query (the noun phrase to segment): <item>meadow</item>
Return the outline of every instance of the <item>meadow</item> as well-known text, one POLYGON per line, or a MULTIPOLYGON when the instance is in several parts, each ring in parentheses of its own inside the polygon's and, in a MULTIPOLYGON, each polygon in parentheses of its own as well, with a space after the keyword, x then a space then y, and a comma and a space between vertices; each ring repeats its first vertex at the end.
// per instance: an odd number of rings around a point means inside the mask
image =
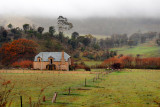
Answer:
POLYGON ((85 65, 90 66, 94 65, 98 65, 102 64, 103 61, 84 61, 85 65))
POLYGON ((117 54, 130 55, 134 56, 134 57, 138 54, 144 57, 160 57, 160 47, 156 45, 154 44, 156 43, 152 43, 153 41, 149 42, 143 44, 139 44, 138 46, 131 46, 133 47, 127 46, 116 48, 112 48, 111 50, 116 51, 119 53, 117 54))
POLYGON ((108 106, 112 107, 119 106, 139 106, 137 107, 146 106, 160 106, 160 70, 153 70, 127 69, 110 73, 102 72, 98 76, 97 72, 80 71, 64 72, 49 72, 35 71, 31 71, 27 74, 27 70, 17 72, 5 71, 0 71, 0 82, 4 82, 1 80, 10 80, 11 84, 15 84, 12 94, 9 99, 13 98, 12 102, 11 107, 15 107, 20 106, 20 96, 24 97, 23 98, 23 107, 29 107, 29 97, 32 98, 32 103, 35 103, 40 95, 40 100, 44 95, 46 98, 46 102, 41 102, 41 106, 44 107, 54 106, 55 107, 61 107, 65 106, 70 107, 82 107, 80 106, 89 107, 104 107, 108 106), (52 103, 51 101, 55 92, 58 92, 56 103, 52 103), (71 92, 68 96, 68 90, 71 86, 71 92), (86 86, 84 86, 86 77, 86 86), (43 89, 41 96, 40 94, 42 89, 43 89), (96 77, 97 79, 92 80, 96 77))

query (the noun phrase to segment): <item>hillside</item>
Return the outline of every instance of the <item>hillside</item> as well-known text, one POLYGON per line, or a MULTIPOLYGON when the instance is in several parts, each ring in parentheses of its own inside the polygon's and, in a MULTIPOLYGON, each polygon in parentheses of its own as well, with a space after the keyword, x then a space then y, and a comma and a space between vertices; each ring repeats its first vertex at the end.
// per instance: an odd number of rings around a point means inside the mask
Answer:
POLYGON ((160 57, 160 47, 155 44, 155 40, 151 40, 153 41, 149 41, 143 44, 139 44, 138 46, 131 46, 133 47, 126 46, 118 48, 113 48, 110 50, 116 51, 119 53, 117 54, 129 55, 136 56, 138 53, 140 56, 147 57, 160 57))

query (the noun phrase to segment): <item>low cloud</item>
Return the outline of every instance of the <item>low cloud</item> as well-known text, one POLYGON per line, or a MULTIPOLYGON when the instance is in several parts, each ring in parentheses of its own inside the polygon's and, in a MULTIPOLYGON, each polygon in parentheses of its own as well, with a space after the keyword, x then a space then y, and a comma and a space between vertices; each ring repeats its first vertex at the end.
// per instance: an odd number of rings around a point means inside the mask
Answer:
POLYGON ((79 18, 98 17, 140 17, 159 18, 160 16, 160 8, 159 3, 160 5, 160 0, 4 0, 0 2, 0 14, 3 15, 13 15, 32 16, 51 17, 56 17, 60 15, 63 15, 67 17, 79 18))

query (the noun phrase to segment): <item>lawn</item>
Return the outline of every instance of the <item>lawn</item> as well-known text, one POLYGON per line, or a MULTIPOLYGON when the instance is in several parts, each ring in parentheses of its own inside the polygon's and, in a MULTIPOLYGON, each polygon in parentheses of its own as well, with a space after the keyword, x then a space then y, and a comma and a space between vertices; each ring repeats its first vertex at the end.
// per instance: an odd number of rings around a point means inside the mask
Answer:
POLYGON ((93 77, 97 77, 97 74, 88 73, 85 72, 65 74, 61 73, 54 74, 52 73, 25 73, 27 74, 19 73, 0 73, 1 82, 3 82, 2 79, 11 80, 12 83, 15 83, 15 87, 13 93, 19 93, 11 96, 14 98, 11 107, 15 107, 20 106, 20 100, 19 96, 22 95, 23 97, 23 101, 24 107, 28 107, 29 101, 30 96, 35 103, 41 90, 41 89, 45 88, 41 96, 46 96, 46 102, 42 103, 42 107, 52 106, 57 107, 61 106, 78 107, 84 106, 87 107, 104 107, 108 106, 112 107, 117 106, 139 106, 137 107, 146 106, 158 106, 160 103, 160 70, 147 70, 125 69, 125 70, 109 73, 111 74, 100 74, 98 79, 93 81, 93 77), (57 102, 53 104, 51 102, 54 92, 58 92, 57 102), (69 86, 71 89, 71 95, 67 95, 69 86), (84 86, 84 81, 87 77, 87 87, 84 86), (46 88, 44 87, 49 86, 46 88))

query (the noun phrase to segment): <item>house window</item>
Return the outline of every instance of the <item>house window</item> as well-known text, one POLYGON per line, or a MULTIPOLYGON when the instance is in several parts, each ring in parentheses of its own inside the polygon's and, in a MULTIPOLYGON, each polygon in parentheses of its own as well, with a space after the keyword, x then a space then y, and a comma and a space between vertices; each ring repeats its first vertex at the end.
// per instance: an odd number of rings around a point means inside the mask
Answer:
POLYGON ((38 57, 37 60, 39 62, 41 62, 41 57, 38 57))
POLYGON ((48 60, 49 64, 53 64, 54 60, 55 59, 51 56, 47 58, 49 59, 48 60))

